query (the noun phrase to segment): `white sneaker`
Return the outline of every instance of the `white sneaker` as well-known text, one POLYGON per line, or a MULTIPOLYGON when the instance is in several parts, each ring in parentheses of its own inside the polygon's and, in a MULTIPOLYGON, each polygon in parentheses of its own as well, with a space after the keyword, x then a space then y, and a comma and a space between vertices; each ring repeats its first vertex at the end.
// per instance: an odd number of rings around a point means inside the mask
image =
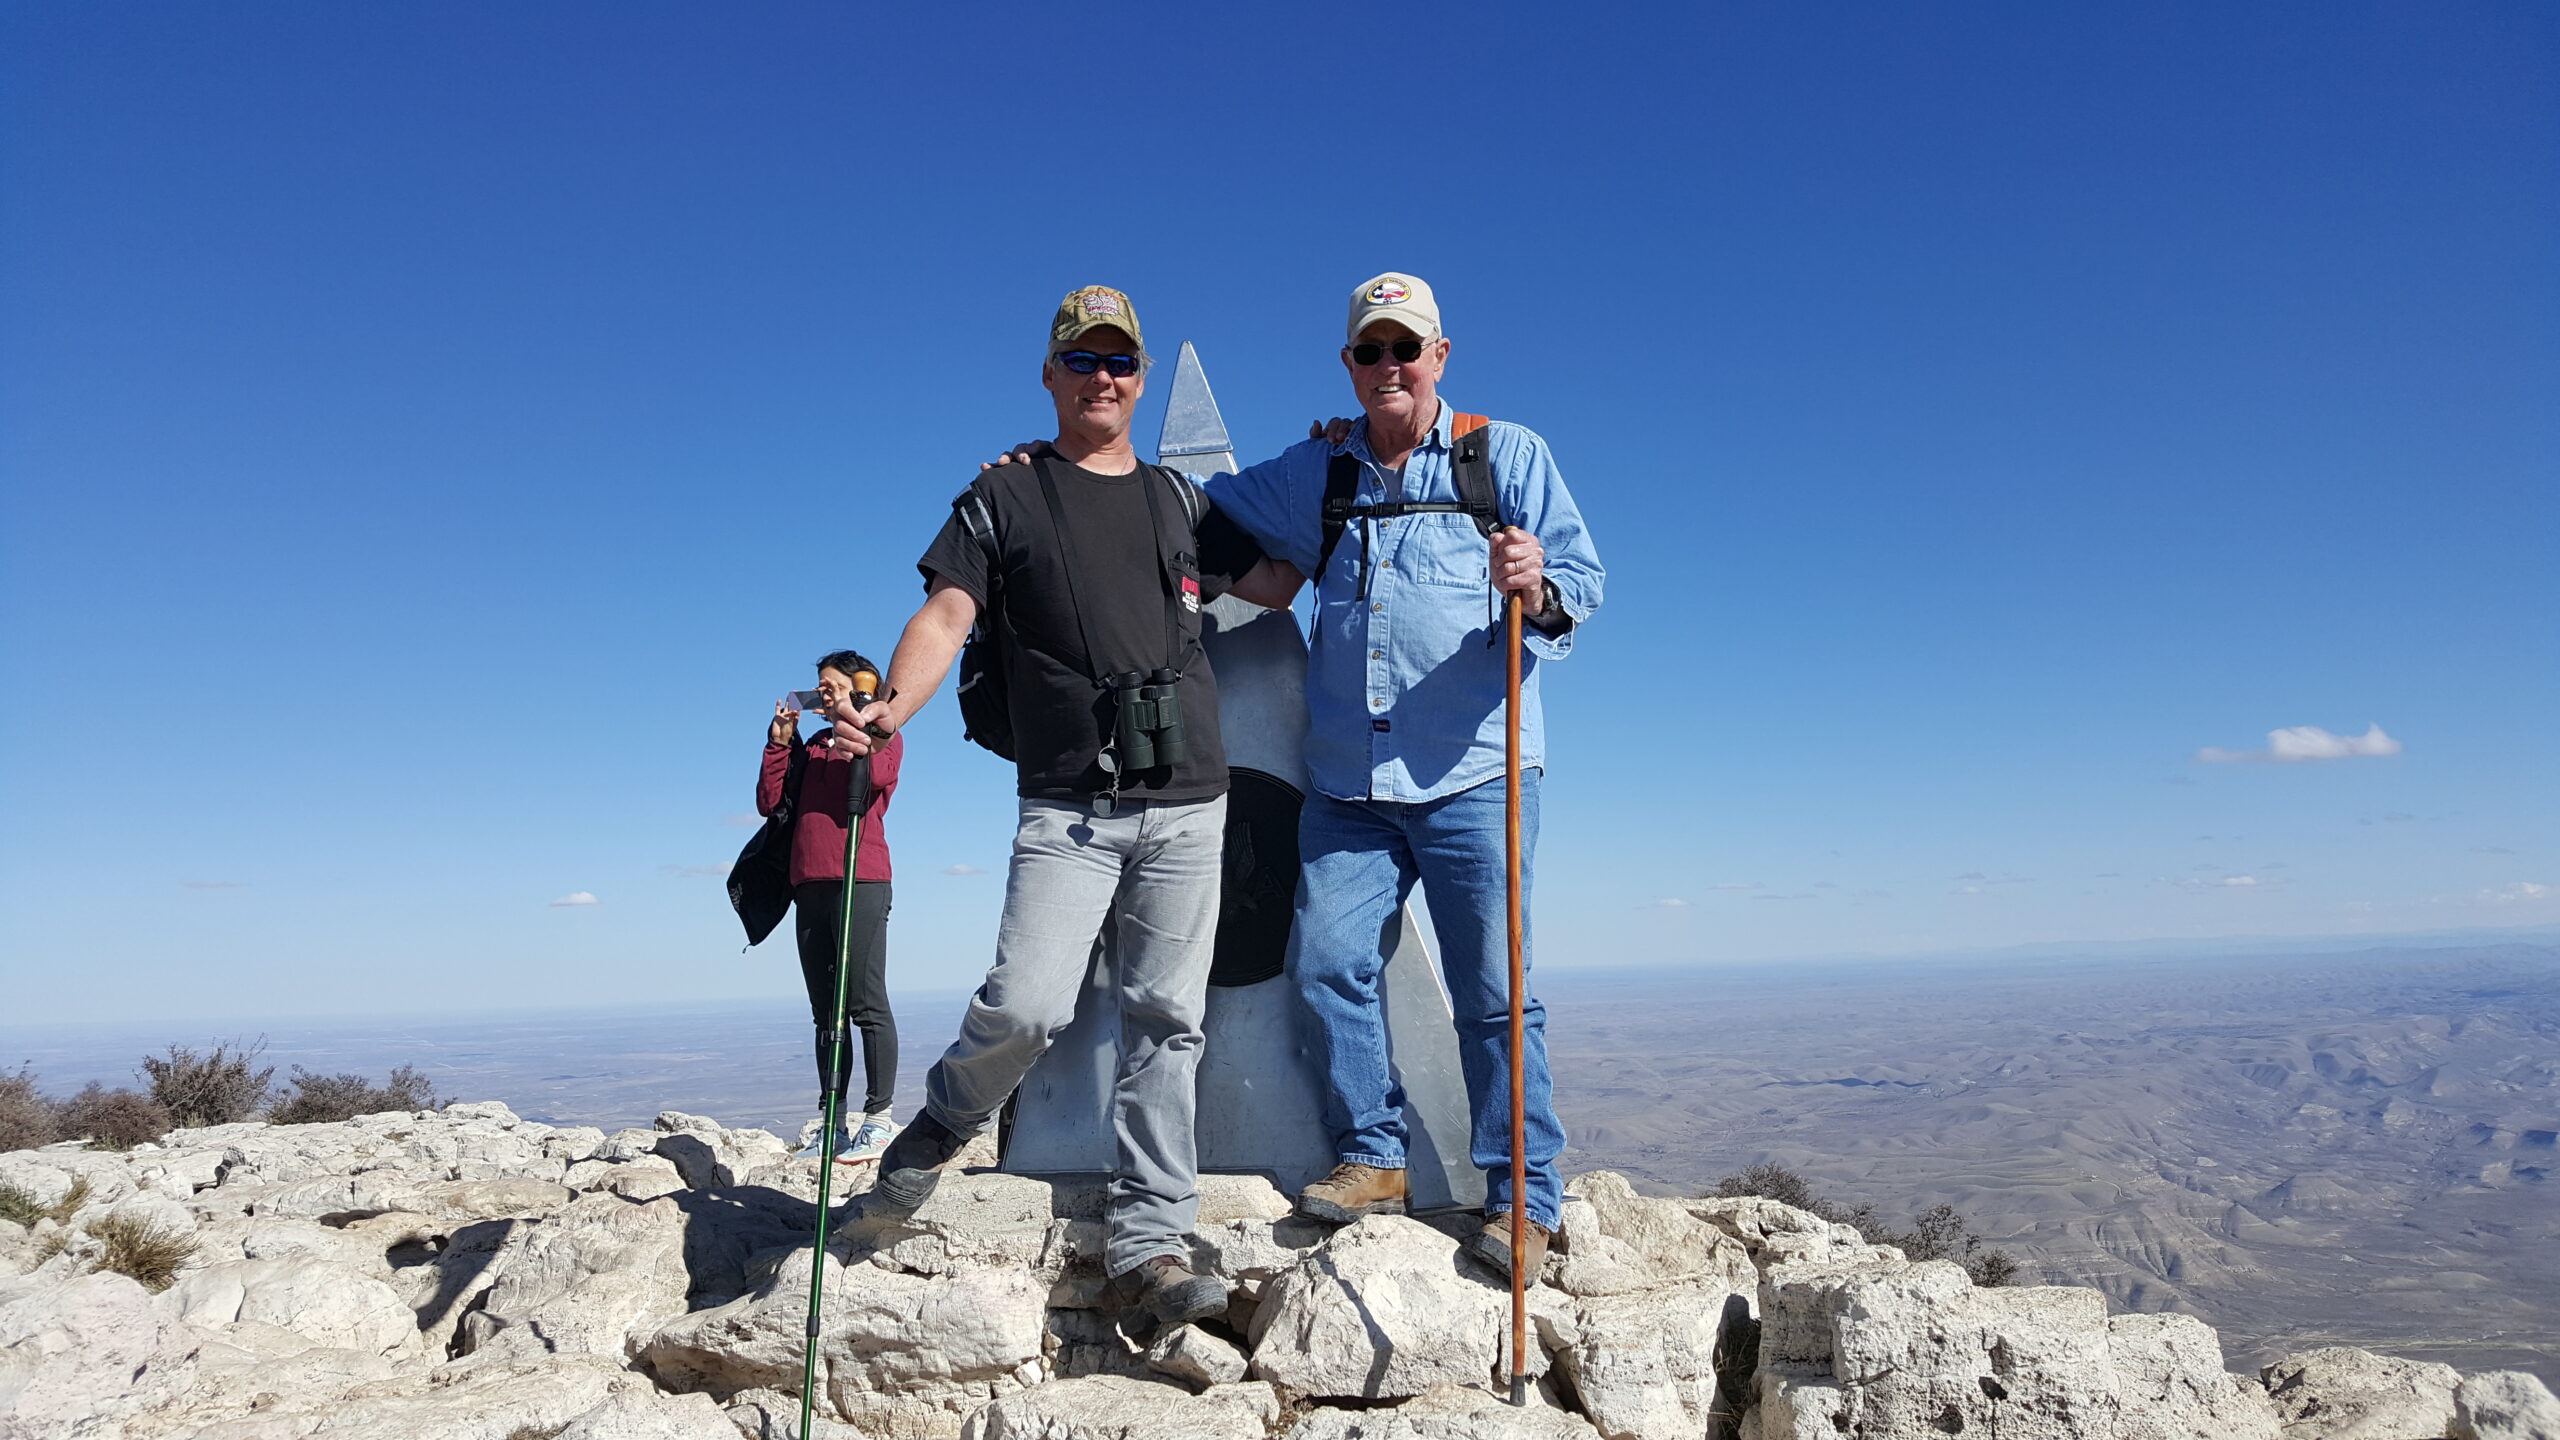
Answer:
POLYGON ((886 1112, 866 1116, 850 1138, 849 1143, 837 1152, 838 1163, 864 1163, 876 1161, 887 1148, 898 1129, 886 1112))

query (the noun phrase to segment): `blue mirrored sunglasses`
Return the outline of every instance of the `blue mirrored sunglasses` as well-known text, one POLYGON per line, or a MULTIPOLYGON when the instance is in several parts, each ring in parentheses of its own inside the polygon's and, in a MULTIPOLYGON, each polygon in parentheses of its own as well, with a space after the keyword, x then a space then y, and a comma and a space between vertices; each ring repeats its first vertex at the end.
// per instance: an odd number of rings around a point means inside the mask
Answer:
POLYGON ((1142 362, 1140 356, 1121 354, 1103 354, 1081 349, 1057 353, 1054 358, 1072 372, 1079 375, 1091 375, 1098 369, 1107 371, 1114 378, 1127 378, 1140 372, 1142 362))

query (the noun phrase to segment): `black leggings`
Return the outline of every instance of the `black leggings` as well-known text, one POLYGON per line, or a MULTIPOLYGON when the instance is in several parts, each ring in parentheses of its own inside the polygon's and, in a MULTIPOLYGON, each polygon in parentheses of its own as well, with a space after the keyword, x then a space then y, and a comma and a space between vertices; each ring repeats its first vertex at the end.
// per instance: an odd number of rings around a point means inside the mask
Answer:
MULTIPOLYGON (((862 1035, 867 1089, 862 1114, 884 1112, 892 1102, 898 1063, 898 1039, 885 984, 887 922, 891 905, 891 884, 866 881, 855 888, 852 942, 846 992, 847 1019, 862 1035)), ((829 1046, 827 1032, 834 998, 838 923, 844 882, 830 879, 804 882, 794 888, 795 927, 800 960, 817 1030, 816 1057, 823 1090, 829 1046)), ((835 1080, 840 1087, 849 1074, 852 1048, 849 1042, 841 1053, 835 1080)))

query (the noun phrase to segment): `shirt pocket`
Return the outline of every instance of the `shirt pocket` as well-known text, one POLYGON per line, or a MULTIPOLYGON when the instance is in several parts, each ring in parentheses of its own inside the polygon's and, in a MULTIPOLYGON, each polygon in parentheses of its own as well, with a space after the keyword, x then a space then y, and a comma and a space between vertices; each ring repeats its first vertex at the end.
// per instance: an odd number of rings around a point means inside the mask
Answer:
POLYGON ((1416 527, 1402 547, 1401 561, 1412 577, 1421 584, 1452 588, 1482 590, 1489 586, 1488 541, 1476 528, 1471 517, 1461 514, 1426 514, 1407 518, 1416 527))

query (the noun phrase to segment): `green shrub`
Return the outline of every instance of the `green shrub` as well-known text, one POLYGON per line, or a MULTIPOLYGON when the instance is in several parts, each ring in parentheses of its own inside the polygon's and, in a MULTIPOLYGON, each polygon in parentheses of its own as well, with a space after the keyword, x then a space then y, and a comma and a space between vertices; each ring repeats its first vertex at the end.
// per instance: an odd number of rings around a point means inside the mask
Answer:
POLYGON ((22 1187, 10 1182, 0 1181, 0 1219, 31 1227, 39 1220, 47 1217, 47 1209, 38 1202, 33 1194, 22 1187))
POLYGON ((1871 1203, 1840 1204, 1815 1193, 1804 1176, 1774 1162, 1762 1162, 1719 1181, 1712 1194, 1725 1198, 1759 1196, 1809 1212, 1827 1221, 1852 1226, 1868 1243, 1895 1246, 1913 1261, 1944 1259, 1961 1264, 1978 1287, 2006 1285, 2017 1273, 2018 1263, 2003 1251, 1983 1249, 1983 1240, 1951 1205, 1941 1203, 1921 1213, 1909 1231, 1894 1230, 1871 1203))
POLYGON ((35 1077, 30 1067, 23 1066, 14 1073, 0 1072, 0 1152, 35 1148, 59 1140, 57 1106, 38 1092, 35 1077))
POLYGON ((65 1138, 88 1137, 93 1148, 122 1151, 163 1137, 172 1129, 170 1111, 150 1097, 129 1089, 108 1090, 95 1080, 60 1107, 58 1125, 65 1138))
POLYGON ((295 1065, 289 1082, 297 1093, 271 1110, 268 1119, 277 1124, 322 1123, 343 1121, 362 1114, 390 1111, 413 1111, 435 1108, 438 1103, 429 1080, 411 1064, 393 1069, 386 1084, 377 1087, 358 1073, 322 1075, 295 1065))
POLYGON ((216 1041, 205 1054, 173 1043, 165 1056, 147 1056, 140 1062, 153 1099, 167 1108, 176 1126, 197 1127, 232 1123, 251 1118, 270 1101, 274 1067, 252 1068, 267 1046, 264 1036, 251 1043, 216 1041))
POLYGON ((110 1214, 86 1226, 88 1233, 105 1247, 96 1268, 125 1274, 155 1293, 169 1288, 181 1266, 197 1252, 197 1241, 190 1236, 126 1215, 110 1214))

